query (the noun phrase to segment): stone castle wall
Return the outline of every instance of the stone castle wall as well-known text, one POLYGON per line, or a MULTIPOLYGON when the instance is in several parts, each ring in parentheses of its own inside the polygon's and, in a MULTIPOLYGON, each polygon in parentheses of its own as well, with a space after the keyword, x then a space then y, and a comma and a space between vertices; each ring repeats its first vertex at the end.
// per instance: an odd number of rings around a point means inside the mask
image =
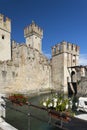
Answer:
POLYGON ((77 87, 79 97, 80 96, 87 96, 87 66, 83 67, 84 68, 84 72, 83 74, 81 70, 79 71, 78 71, 77 75, 78 73, 78 77, 79 81, 77 87))
POLYGON ((11 40, 10 42, 11 36, 11 20, 10 19, 6 17, 5 19, 4 16, 0 14, 0 60, 3 61, 7 60, 11 60, 11 40))
POLYGON ((25 93, 29 91, 41 91, 46 89, 50 89, 51 85, 51 68, 49 62, 49 60, 42 54, 37 50, 30 47, 28 47, 24 44, 16 44, 15 42, 15 45, 12 45, 12 59, 11 61, 3 62, 0 63, 0 85, 2 89, 2 91, 11 92, 9 93, 16 92, 21 92, 25 93))
MULTIPOLYGON (((28 26, 24 29, 24 35, 26 43, 20 43, 22 44, 17 43, 13 40, 11 44, 11 21, 7 17, 5 20, 3 15, 0 15, 0 91, 2 92, 13 93, 17 92, 26 93, 33 91, 39 92, 43 90, 51 89, 55 89, 56 91, 60 91, 66 93, 68 93, 68 84, 71 84, 72 80, 72 76, 73 77, 74 81, 72 82, 77 83, 77 79, 80 79, 80 83, 78 88, 77 88, 79 93, 81 93, 81 92, 83 81, 86 83, 86 79, 85 78, 81 78, 80 74, 76 72, 75 67, 79 65, 79 46, 76 45, 68 42, 62 41, 64 42, 59 43, 52 47, 52 59, 50 60, 45 56, 42 53, 42 46, 43 30, 37 25, 33 22, 28 26), (75 76, 78 75, 77 77, 75 76)), ((84 90, 86 90, 86 84, 85 86, 84 90)), ((81 69, 80 72, 82 71, 81 69)))
POLYGON ((59 43, 52 47, 52 84, 54 88, 59 91, 59 90, 65 93, 66 95, 68 92, 68 82, 71 82, 71 71, 68 70, 68 67, 73 67, 78 65, 79 57, 79 47, 77 45, 63 41, 64 42, 59 43))

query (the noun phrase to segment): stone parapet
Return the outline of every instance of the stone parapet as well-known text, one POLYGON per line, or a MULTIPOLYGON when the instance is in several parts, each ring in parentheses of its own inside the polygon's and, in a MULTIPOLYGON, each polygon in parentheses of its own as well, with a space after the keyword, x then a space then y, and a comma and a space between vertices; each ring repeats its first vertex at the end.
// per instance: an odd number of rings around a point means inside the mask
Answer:
POLYGON ((8 32, 11 32, 11 21, 8 17, 4 18, 4 15, 0 14, 0 27, 3 31, 4 30, 8 32))
POLYGON ((37 37, 38 35, 41 39, 43 36, 43 30, 39 27, 37 27, 39 26, 35 24, 33 20, 32 24, 31 24, 24 29, 24 37, 27 37, 32 35, 33 34, 37 34, 37 37))
POLYGON ((52 56, 54 56, 61 53, 66 53, 64 52, 69 53, 71 54, 72 53, 74 55, 79 55, 79 46, 76 45, 68 42, 62 41, 64 42, 59 43, 52 47, 52 56))

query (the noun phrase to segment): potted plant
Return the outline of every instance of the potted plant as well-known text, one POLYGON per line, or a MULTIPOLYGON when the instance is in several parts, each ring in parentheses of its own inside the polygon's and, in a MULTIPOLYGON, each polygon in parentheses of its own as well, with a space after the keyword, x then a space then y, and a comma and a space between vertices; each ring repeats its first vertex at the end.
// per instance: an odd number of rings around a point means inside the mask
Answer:
POLYGON ((55 96, 55 95, 51 97, 46 97, 48 98, 44 99, 43 98, 42 105, 48 109, 48 112, 52 117, 57 118, 61 120, 66 120, 67 121, 71 118, 68 118, 74 114, 72 111, 72 103, 70 99, 62 97, 64 96, 62 95, 55 96))

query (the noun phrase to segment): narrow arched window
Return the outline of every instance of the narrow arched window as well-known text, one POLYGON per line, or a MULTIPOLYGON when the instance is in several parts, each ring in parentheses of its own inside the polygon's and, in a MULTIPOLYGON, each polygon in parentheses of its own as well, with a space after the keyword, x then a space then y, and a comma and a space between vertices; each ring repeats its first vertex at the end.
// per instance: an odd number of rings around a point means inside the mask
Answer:
POLYGON ((2 37, 3 41, 5 37, 3 34, 2 37))

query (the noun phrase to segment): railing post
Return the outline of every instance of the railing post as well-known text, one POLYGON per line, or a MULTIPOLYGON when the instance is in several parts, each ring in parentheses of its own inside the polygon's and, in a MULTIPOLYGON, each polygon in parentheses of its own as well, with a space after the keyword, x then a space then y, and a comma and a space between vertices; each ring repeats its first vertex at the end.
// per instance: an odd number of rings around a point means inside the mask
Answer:
POLYGON ((29 112, 28 115, 28 130, 31 130, 30 126, 31 127, 30 121, 31 119, 30 115, 31 116, 29 112))
POLYGON ((5 94, 1 94, 0 92, 0 123, 3 122, 6 115, 5 112, 6 110, 5 109, 1 104, 5 105, 5 102, 3 98, 1 97, 5 97, 5 94), (3 117, 3 118, 2 119, 2 117, 3 117))

